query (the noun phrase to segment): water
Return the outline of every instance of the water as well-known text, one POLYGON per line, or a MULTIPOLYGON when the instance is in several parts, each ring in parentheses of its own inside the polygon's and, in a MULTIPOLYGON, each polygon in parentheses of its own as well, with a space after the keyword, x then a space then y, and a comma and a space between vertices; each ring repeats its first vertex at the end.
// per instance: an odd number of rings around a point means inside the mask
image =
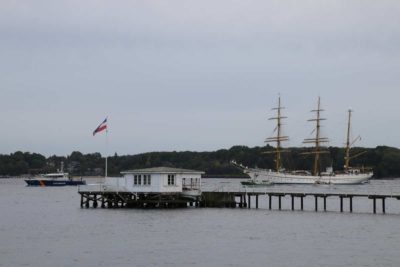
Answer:
MULTIPOLYGON (((318 213, 312 212, 312 203, 304 203, 311 211, 270 211, 264 208, 258 209, 197 209, 193 208, 170 210, 100 209, 83 209, 79 208, 80 198, 76 187, 44 188, 25 187, 23 180, 11 179, 0 179, 0 266, 263 266, 400 266, 400 214, 397 200, 388 204, 388 215, 371 215, 371 203, 367 200, 354 206, 357 213, 322 212, 318 213)), ((335 187, 291 186, 273 187, 272 190, 357 190, 396 191, 400 186, 400 181, 373 181, 370 185, 335 187)), ((239 180, 219 179, 206 179, 204 187, 221 189, 233 187, 237 189, 239 180)), ((328 203, 332 209, 339 204, 333 201, 328 203)), ((284 206, 287 210, 289 205, 284 206)))

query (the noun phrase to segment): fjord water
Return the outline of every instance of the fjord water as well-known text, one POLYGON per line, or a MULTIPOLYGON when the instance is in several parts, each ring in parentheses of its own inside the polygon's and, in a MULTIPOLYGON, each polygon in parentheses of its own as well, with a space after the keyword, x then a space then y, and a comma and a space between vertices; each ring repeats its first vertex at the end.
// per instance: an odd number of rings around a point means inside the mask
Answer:
MULTIPOLYGON (((355 213, 338 213, 338 200, 328 200, 328 212, 313 212, 313 199, 305 199, 306 212, 290 211, 290 199, 283 200, 284 211, 268 210, 266 201, 260 199, 260 209, 225 209, 197 208, 162 210, 115 209, 80 209, 80 198, 76 187, 26 187, 22 179, 0 179, 0 266, 279 266, 400 266, 400 200, 387 200, 387 215, 372 215, 372 200, 358 200, 354 202, 355 213)), ((280 191, 343 191, 400 194, 400 179, 387 181, 372 181, 368 185, 346 186, 273 186, 266 189, 280 191)), ((219 190, 239 189, 239 180, 229 179, 204 179, 204 188, 219 190)))

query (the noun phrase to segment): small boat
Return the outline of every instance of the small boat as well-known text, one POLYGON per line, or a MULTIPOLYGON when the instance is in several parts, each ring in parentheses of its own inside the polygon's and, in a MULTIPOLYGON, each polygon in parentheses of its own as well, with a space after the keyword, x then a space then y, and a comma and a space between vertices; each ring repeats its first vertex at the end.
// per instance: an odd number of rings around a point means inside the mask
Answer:
MULTIPOLYGON (((269 186, 273 184, 270 180, 261 180, 257 179, 258 175, 253 175, 251 179, 244 181, 239 182, 244 186, 251 187, 260 187, 269 186)), ((245 172, 245 170, 248 170, 248 168, 240 164, 239 164, 235 161, 231 161, 231 165, 232 164, 241 169, 245 172)))
POLYGON ((272 182, 268 180, 259 180, 249 179, 251 180, 243 181, 240 183, 244 186, 253 187, 261 187, 268 186, 272 185, 272 182))
POLYGON ((79 180, 74 180, 70 177, 68 173, 63 172, 63 163, 62 163, 60 171, 56 173, 52 173, 40 175, 38 177, 26 179, 25 182, 26 182, 28 186, 43 186, 41 187, 48 186, 68 186, 83 185, 87 182, 81 179, 79 180))

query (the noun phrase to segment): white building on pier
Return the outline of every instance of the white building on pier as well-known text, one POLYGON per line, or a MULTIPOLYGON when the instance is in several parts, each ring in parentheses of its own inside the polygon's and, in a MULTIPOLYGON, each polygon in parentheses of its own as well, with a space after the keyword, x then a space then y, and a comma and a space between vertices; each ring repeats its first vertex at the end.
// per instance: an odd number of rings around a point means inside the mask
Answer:
POLYGON ((142 194, 150 193, 151 194, 177 194, 186 197, 199 197, 201 194, 201 175, 205 173, 201 171, 164 167, 157 167, 153 168, 130 170, 121 172, 122 177, 106 177, 104 184, 88 185, 79 187, 79 191, 120 192, 126 192, 142 194))

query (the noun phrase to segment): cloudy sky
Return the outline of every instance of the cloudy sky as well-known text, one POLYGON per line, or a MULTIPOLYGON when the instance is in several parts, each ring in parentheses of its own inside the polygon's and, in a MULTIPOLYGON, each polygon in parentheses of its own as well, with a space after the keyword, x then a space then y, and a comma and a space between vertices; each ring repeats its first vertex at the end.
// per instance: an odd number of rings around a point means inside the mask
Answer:
POLYGON ((355 110, 353 134, 362 136, 361 146, 374 147, 378 145, 400 146, 400 1, 329 1, 201 0, 140 1, 78 0, 59 1, 49 0, 1 0, 0 5, 0 153, 9 153, 19 150, 48 154, 66 155, 77 149, 85 153, 104 152, 105 134, 92 136, 92 131, 107 115, 109 119, 109 153, 130 154, 153 151, 211 151, 236 145, 261 146, 265 138, 271 135, 275 125, 267 118, 273 115, 270 109, 276 105, 278 94, 281 94, 287 117, 285 131, 291 138, 287 146, 300 146, 303 138, 309 137, 313 127, 308 122, 319 95, 325 110, 324 134, 330 137, 331 145, 340 146, 344 142, 346 122, 346 110, 350 107, 355 110))

